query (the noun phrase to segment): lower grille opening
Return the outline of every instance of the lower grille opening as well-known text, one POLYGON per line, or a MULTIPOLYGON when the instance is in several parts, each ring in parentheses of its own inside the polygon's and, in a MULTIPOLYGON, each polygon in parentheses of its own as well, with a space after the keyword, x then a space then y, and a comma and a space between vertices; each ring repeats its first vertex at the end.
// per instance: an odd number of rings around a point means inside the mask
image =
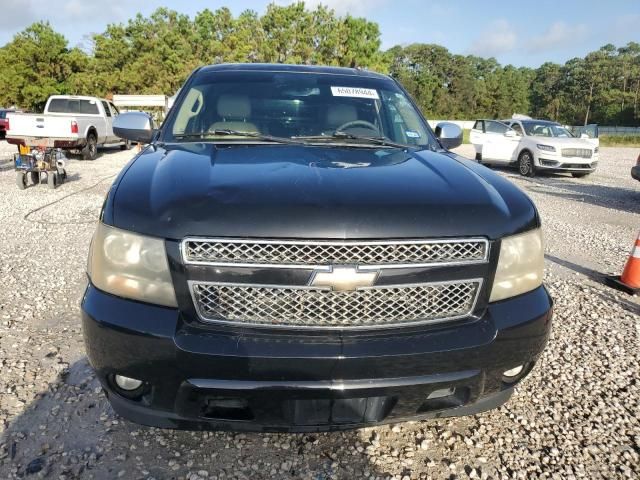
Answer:
POLYGON ((455 387, 446 392, 443 391, 442 394, 433 396, 433 393, 441 393, 438 391, 432 393, 420 406, 417 411, 417 414, 453 408, 460 407, 468 403, 470 396, 470 389, 467 387, 455 387))
POLYGON ((560 162, 555 160, 549 160, 540 158, 539 160, 542 166, 552 167, 557 166, 561 163, 560 162))
POLYGON ((217 397, 215 398, 208 398, 203 408, 202 416, 209 419, 249 421, 254 419, 254 416, 250 408, 247 400, 242 398, 232 398, 217 397))
POLYGON ((289 422, 295 425, 347 424, 354 423, 375 423, 380 422, 388 416, 397 402, 397 397, 378 396, 378 397, 351 398, 333 399, 299 399, 287 400, 283 402, 283 416, 289 422))
POLYGON ((593 167, 589 164, 576 164, 568 163, 564 163, 559 166, 562 168, 581 169, 589 169, 593 167))

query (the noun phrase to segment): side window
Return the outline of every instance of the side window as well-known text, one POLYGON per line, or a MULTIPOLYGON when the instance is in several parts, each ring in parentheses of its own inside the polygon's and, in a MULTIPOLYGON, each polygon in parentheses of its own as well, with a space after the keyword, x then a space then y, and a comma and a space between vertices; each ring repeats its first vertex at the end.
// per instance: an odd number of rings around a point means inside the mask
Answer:
POLYGON ((106 101, 101 101, 103 107, 105 112, 106 117, 111 117, 112 115, 110 110, 109 105, 106 101))
POLYGON ((120 114, 119 110, 113 103, 109 103, 110 108, 111 106, 112 113, 116 116, 120 114))
POLYGON ((68 113, 81 113, 80 110, 80 102, 77 100, 68 100, 68 113))
POLYGON ((203 107, 204 101, 203 92, 195 86, 185 96, 175 118, 172 129, 172 134, 178 134, 185 133, 188 126, 192 128, 193 120, 197 120, 197 117, 203 107))
POLYGON ((48 107, 48 112, 55 113, 62 113, 68 111, 68 99, 56 98, 51 100, 50 101, 48 107))
POLYGON ((477 120, 474 125, 473 128, 475 130, 479 130, 484 132, 484 121, 482 120, 477 120))
POLYGON ((92 100, 80 100, 80 109, 79 113, 82 114, 95 114, 95 115, 99 114, 99 110, 96 101, 92 100))
POLYGON ((388 117, 392 122, 393 136, 401 140, 401 142, 412 145, 423 145, 428 143, 428 134, 417 112, 403 95, 392 93, 383 92, 382 94, 387 101, 383 103, 389 111, 388 117))
POLYGON ((515 123, 511 125, 511 128, 515 131, 518 136, 524 136, 522 128, 519 123, 515 123))
POLYGON ((75 100, 63 98, 55 98, 50 101, 47 111, 51 113, 79 113, 79 101, 75 100))
POLYGON ((489 133, 493 133, 503 135, 508 129, 507 125, 497 121, 487 121, 486 123, 485 121, 486 132, 489 133))

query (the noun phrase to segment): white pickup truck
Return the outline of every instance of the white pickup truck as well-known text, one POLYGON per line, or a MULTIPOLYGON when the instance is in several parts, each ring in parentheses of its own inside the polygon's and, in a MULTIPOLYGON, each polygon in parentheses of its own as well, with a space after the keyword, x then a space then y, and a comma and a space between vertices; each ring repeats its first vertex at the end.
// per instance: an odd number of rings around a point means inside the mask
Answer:
POLYGON ((124 150, 128 147, 128 142, 124 142, 114 134, 112 126, 113 120, 119 113, 117 108, 107 100, 94 97, 80 96, 56 95, 50 97, 47 102, 43 114, 9 113, 6 139, 10 144, 59 148, 67 150, 80 150, 84 159, 92 160, 96 158, 98 146, 102 146, 110 144, 120 144, 124 150))

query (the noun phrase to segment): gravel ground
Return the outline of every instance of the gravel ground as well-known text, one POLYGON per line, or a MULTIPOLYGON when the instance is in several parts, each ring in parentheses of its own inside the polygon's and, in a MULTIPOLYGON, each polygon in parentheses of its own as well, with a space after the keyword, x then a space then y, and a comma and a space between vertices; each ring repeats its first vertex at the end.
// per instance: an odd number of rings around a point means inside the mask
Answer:
MULTIPOLYGON (((546 281, 556 301, 552 340, 535 370, 506 405, 494 411, 466 418, 417 422, 338 433, 305 435, 178 432, 141 427, 119 419, 109 407, 84 357, 78 307, 85 281, 84 270, 88 245, 100 205, 112 180, 134 152, 106 151, 94 162, 69 161, 69 182, 53 192, 42 186, 17 191, 7 145, 0 141, 0 368, 0 478, 250 479, 285 478, 329 479, 390 478, 638 478, 640 474, 640 300, 608 289, 600 283, 601 273, 620 272, 640 225, 640 184, 629 177, 629 168, 639 153, 637 149, 602 148, 599 172, 583 180, 560 175, 524 179, 508 169, 500 172, 523 188, 537 203, 546 229, 547 243, 546 281)), ((472 148, 464 145, 459 153, 471 156, 472 148)))

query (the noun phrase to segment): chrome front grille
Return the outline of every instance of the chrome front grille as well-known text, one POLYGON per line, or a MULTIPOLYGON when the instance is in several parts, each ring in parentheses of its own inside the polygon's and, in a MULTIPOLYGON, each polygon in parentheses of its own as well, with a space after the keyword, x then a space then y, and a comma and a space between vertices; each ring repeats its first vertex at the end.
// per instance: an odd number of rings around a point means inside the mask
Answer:
POLYGON ((360 269, 373 268, 391 268, 425 266, 448 264, 466 264, 487 262, 488 256, 488 242, 484 239, 474 239, 422 241, 303 241, 186 238, 182 243, 182 253, 184 262, 188 264, 197 264, 227 266, 262 266, 280 268, 315 268, 341 264, 358 265, 360 269))
POLYGON ((592 156, 592 150, 590 149, 568 148, 563 150, 562 148, 561 153, 563 157, 570 157, 591 158, 592 156))
POLYGON ((342 329, 365 328, 379 328, 412 324, 434 323, 468 316, 473 312, 482 282, 481 278, 463 281, 406 285, 367 287, 352 291, 337 291, 321 288, 198 282, 189 282, 193 299, 200 316, 204 321, 227 322, 235 324, 295 328, 337 328, 342 329))

